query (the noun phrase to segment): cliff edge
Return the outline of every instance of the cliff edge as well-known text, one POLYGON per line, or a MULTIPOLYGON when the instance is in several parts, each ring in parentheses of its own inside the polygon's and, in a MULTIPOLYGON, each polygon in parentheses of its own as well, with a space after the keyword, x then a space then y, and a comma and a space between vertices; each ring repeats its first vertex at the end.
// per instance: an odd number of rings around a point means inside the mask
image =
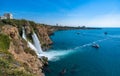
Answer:
POLYGON ((44 72, 43 74, 42 69, 45 64, 46 61, 47 63, 47 60, 43 58, 38 58, 38 57, 35 52, 35 51, 30 48, 27 46, 27 42, 23 39, 21 35, 22 33, 22 27, 25 27, 26 34, 29 41, 30 40, 32 42, 30 35, 34 29, 37 31, 38 31, 38 37, 40 34, 40 37, 39 37, 42 43, 47 44, 46 46, 52 43, 50 39, 49 38, 49 37, 45 31, 46 31, 44 27, 32 27, 32 25, 27 25, 29 24, 25 22, 25 23, 17 25, 15 22, 9 23, 9 20, 7 24, 7 20, 1 22, 0 23, 2 23, 2 25, 0 25, 0 69, 1 67, 0 71, 0 75, 7 76, 44 76, 44 72), (42 35, 46 37, 41 37, 42 35), (48 41, 49 43, 45 42, 48 41), (47 37, 48 37, 48 38, 44 38, 47 37), (6 21, 6 23, 4 22, 6 21))

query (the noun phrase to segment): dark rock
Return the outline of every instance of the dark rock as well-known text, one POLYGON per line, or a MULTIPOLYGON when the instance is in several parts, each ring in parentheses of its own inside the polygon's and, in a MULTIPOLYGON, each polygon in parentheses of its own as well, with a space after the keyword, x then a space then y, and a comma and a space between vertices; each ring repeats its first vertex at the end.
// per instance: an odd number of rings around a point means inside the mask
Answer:
POLYGON ((48 58, 44 56, 41 56, 41 58, 38 58, 43 62, 44 66, 48 66, 48 58))
POLYGON ((60 76, 62 76, 66 73, 66 69, 64 68, 60 73, 59 72, 60 76))

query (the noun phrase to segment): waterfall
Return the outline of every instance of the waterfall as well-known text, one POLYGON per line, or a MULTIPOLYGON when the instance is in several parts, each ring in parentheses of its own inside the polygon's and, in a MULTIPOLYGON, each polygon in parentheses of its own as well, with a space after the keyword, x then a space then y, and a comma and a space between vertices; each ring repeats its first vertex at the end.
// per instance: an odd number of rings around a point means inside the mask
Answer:
POLYGON ((70 53, 70 51, 60 51, 62 52, 58 51, 55 51, 43 52, 42 51, 41 45, 39 40, 35 32, 34 31, 32 37, 34 44, 34 45, 30 42, 28 41, 26 36, 24 26, 22 29, 22 38, 27 41, 28 47, 29 47, 34 50, 39 58, 42 56, 44 56, 48 57, 48 60, 53 60, 54 61, 58 59, 60 58, 58 57, 63 57, 61 56, 66 55, 70 53))
POLYGON ((39 54, 43 53, 42 52, 42 50, 40 42, 35 32, 34 31, 32 36, 34 44, 39 54))
POLYGON ((24 27, 22 27, 22 33, 23 31, 22 36, 22 38, 26 40, 27 40, 24 27))
POLYGON ((28 44, 28 48, 29 47, 35 51, 38 56, 39 54, 36 48, 32 43, 27 40, 24 27, 22 29, 23 34, 22 32, 22 38, 26 40, 28 44))

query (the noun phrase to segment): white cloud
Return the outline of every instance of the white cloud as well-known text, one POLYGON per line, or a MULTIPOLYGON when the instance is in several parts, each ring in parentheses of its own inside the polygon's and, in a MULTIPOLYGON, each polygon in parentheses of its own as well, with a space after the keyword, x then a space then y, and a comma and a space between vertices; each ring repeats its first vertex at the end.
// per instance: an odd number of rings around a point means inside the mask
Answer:
POLYGON ((89 26, 93 26, 106 27, 120 27, 120 14, 107 14, 105 15, 98 16, 94 18, 93 18, 87 22, 88 27, 89 26))

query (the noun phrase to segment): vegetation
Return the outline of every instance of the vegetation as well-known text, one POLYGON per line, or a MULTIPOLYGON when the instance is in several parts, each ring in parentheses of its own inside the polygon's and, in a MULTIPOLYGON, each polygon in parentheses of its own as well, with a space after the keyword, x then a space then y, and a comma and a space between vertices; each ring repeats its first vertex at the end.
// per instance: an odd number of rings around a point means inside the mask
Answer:
POLYGON ((10 25, 17 27, 21 36, 22 36, 22 28, 23 26, 27 26, 29 23, 30 27, 33 27, 34 29, 35 25, 37 25, 35 22, 26 20, 24 19, 19 20, 15 19, 3 19, 1 20, 0 21, 0 27, 7 24, 10 25))
MULTIPOLYGON (((35 52, 36 51, 34 51, 31 49, 27 47, 27 45, 26 41, 21 39, 22 38, 18 39, 13 39, 11 38, 10 40, 9 36, 2 34, 5 32, 1 30, 1 27, 4 27, 4 25, 9 25, 17 27, 18 30, 20 35, 22 36, 22 27, 25 27, 26 35, 28 40, 32 42, 32 36, 31 36, 33 33, 33 31, 36 31, 36 26, 40 24, 38 24, 32 21, 28 21, 23 19, 22 20, 10 19, 2 19, 4 20, 0 20, 0 33, 1 31, 0 36, 0 76, 36 76, 36 74, 34 74, 34 70, 31 67, 33 66, 29 66, 29 63, 20 61, 19 63, 15 58, 14 60, 14 56, 8 51, 10 44, 11 41, 13 44, 13 48, 15 48, 15 50, 13 49, 14 52, 19 55, 22 52, 20 51, 33 55, 31 56, 35 56, 35 58, 37 58, 36 55, 37 56, 35 52), (21 47, 18 47, 19 46, 21 47)), ((44 58, 45 62, 46 61, 48 60, 44 58)))
POLYGON ((9 53, 8 48, 9 50, 10 41, 9 37, 7 35, 1 34, 0 35, 0 76, 35 76, 33 75, 27 71, 25 70, 28 68, 23 68, 23 64, 15 60, 11 53, 9 53), (24 69, 21 69, 22 68, 24 69))
POLYGON ((0 34, 0 53, 1 51, 6 53, 9 48, 10 42, 10 40, 8 36, 3 34, 0 34))
POLYGON ((13 59, 12 55, 8 54, 0 54, 1 58, 0 56, 0 76, 35 76, 31 74, 23 69, 20 68, 22 68, 21 64, 13 59))
POLYGON ((34 56, 37 56, 35 52, 36 51, 31 50, 33 49, 27 48, 24 50, 27 54, 28 53, 34 56))

